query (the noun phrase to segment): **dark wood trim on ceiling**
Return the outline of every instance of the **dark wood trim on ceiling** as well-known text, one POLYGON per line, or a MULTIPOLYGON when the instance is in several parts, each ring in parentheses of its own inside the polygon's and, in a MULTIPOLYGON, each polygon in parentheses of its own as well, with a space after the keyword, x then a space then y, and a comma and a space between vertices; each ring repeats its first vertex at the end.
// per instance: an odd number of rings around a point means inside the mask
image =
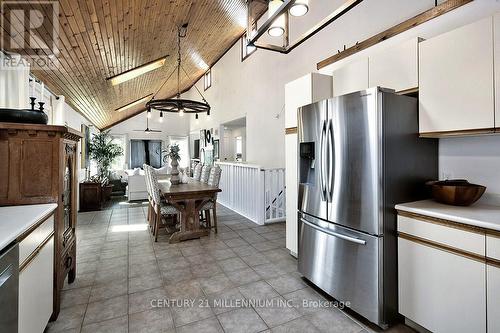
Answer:
POLYGON ((348 57, 354 54, 386 40, 419 25, 442 15, 453 10, 473 1, 474 0, 448 0, 440 4, 409 19, 396 25, 361 42, 357 43, 353 46, 348 48, 343 51, 323 60, 317 64, 317 70, 321 69, 340 60, 348 57))

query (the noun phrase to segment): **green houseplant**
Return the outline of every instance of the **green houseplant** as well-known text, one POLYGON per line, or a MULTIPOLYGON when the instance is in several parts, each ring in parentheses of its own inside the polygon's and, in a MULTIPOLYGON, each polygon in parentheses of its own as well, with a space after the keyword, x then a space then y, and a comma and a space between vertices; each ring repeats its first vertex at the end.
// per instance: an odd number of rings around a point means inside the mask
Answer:
POLYGON ((163 158, 164 162, 167 162, 170 157, 172 170, 171 171, 171 176, 170 180, 171 184, 176 185, 180 183, 179 173, 178 166, 178 161, 181 159, 179 153, 180 149, 178 144, 172 144, 167 147, 167 149, 162 151, 165 154, 163 158))
POLYGON ((113 138, 109 135, 109 131, 104 131, 99 133, 94 134, 89 144, 89 156, 92 160, 96 161, 98 169, 97 176, 97 180, 104 186, 108 184, 108 182, 110 171, 110 167, 114 160, 119 156, 123 155, 123 149, 118 145, 112 142, 113 138))

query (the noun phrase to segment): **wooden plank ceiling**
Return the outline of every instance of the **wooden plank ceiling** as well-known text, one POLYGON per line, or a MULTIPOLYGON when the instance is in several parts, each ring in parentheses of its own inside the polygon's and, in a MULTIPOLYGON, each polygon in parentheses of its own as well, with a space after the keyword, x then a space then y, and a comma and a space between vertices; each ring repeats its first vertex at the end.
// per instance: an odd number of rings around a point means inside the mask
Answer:
MULTIPOLYGON (((139 105, 119 113, 115 109, 157 91, 175 67, 177 60, 177 27, 185 22, 189 23, 186 37, 181 40, 183 65, 191 79, 181 74, 181 91, 188 88, 244 33, 246 22, 246 7, 245 0, 59 0, 59 66, 55 69, 34 70, 34 75, 45 83, 54 93, 64 95, 68 103, 84 115, 99 128, 106 128, 143 110, 145 105, 139 105), (169 55, 164 66, 127 82, 114 86, 106 79, 166 55, 169 55)), ((161 90, 156 98, 163 98, 175 95, 177 88, 177 79, 175 73, 161 90)), ((44 29, 49 37, 54 21, 44 18, 44 29)), ((265 5, 261 5, 261 12, 265 12, 265 5)))

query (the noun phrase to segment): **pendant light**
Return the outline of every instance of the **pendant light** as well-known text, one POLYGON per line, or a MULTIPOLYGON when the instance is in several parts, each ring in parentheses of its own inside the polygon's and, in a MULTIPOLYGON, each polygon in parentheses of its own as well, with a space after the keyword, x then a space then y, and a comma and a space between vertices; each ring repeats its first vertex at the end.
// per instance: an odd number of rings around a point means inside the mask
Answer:
POLYGON ((303 16, 308 12, 309 8, 308 3, 310 1, 306 0, 296 0, 294 4, 289 10, 290 15, 297 17, 303 16))
POLYGON ((152 109, 148 107, 147 112, 147 118, 150 119, 151 119, 152 115, 151 110, 152 109))
POLYGON ((160 111, 160 115, 159 122, 162 123, 163 123, 163 113, 164 112, 160 111))
MULTIPOLYGON (((193 86, 201 97, 202 101, 198 101, 189 99, 182 99, 181 96, 180 84, 181 70, 190 81, 192 79, 182 65, 181 58, 181 38, 185 38, 188 24, 186 23, 178 28, 177 43, 178 55, 176 68, 171 73, 166 80, 153 96, 150 101, 146 103, 146 107, 155 109, 161 112, 177 112, 181 117, 186 113, 200 113, 207 112, 208 115, 210 111, 210 106, 196 85, 193 86), (177 75, 177 93, 175 97, 163 99, 155 99, 155 97, 176 71, 177 75)), ((150 114, 148 111, 148 118, 150 118, 150 114)))
MULTIPOLYGON (((285 14, 283 14, 276 18, 275 20, 272 24, 270 28, 268 30, 268 34, 273 37, 279 37, 283 35, 285 31, 285 14)), ((268 18, 272 17, 273 15, 279 8, 283 3, 283 0, 270 0, 268 6, 268 18)))

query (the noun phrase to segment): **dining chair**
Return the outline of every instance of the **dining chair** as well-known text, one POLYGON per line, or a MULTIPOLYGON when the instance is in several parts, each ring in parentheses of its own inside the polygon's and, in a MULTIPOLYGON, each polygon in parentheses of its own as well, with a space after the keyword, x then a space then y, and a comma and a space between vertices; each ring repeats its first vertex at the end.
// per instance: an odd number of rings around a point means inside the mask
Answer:
POLYGON ((194 168, 193 173, 193 177, 191 177, 195 180, 200 180, 201 173, 202 169, 202 164, 198 162, 194 168))
MULTIPOLYGON (((205 211, 206 215, 207 228, 214 228, 215 233, 217 233, 217 218, 216 207, 217 195, 216 193, 214 199, 207 202, 201 207, 200 211, 205 211), (211 225, 211 221, 210 210, 213 214, 213 226, 211 225)), ((219 166, 215 166, 211 168, 207 183, 208 185, 212 186, 219 187, 220 180, 222 171, 219 166)))
POLYGON ((210 175, 210 170, 212 169, 210 166, 206 165, 204 165, 201 170, 201 173, 199 181, 205 183, 207 183, 210 175))
POLYGON ((160 225, 163 217, 174 216, 176 219, 180 212, 177 208, 172 205, 167 203, 161 199, 160 191, 158 181, 158 177, 156 171, 152 167, 148 166, 148 169, 151 189, 154 206, 154 224, 153 231, 155 242, 157 242, 160 225))

